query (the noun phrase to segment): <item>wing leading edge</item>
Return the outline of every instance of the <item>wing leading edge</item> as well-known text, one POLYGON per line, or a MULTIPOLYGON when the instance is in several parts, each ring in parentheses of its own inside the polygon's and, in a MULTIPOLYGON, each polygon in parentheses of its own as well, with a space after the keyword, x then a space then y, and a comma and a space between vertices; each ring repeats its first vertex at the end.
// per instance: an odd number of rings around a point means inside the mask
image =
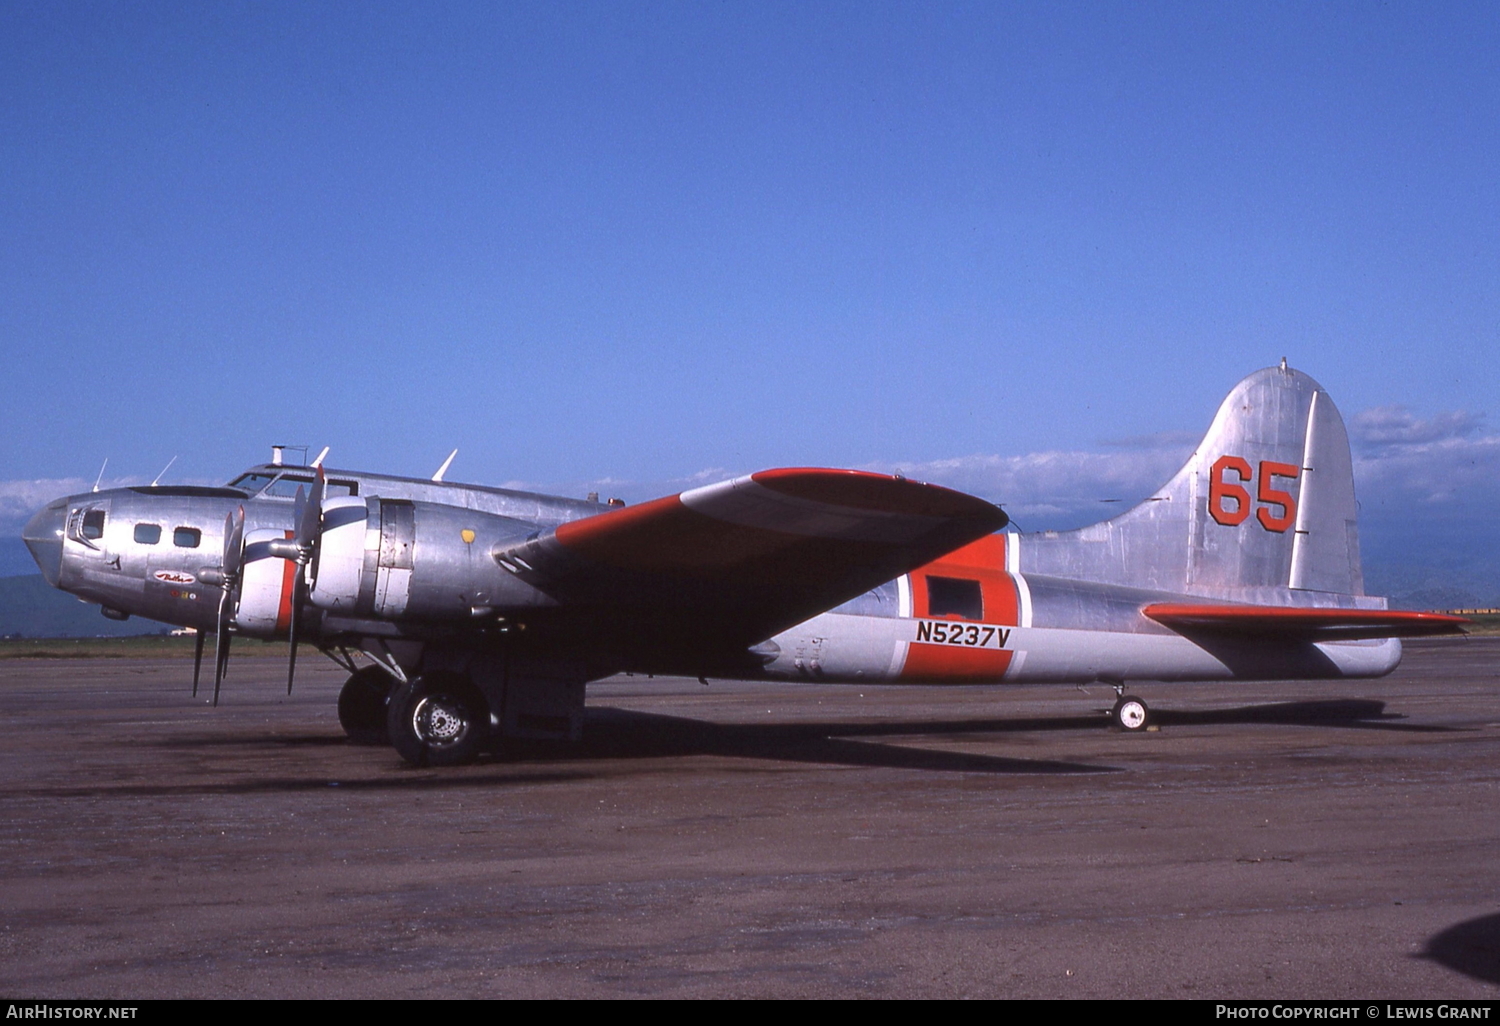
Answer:
POLYGON ((573 627, 611 635, 618 648, 695 648, 701 656, 743 649, 1006 525, 1006 513, 986 501, 934 485, 860 471, 796 468, 770 470, 569 523, 493 555, 500 565, 558 600, 573 627))
POLYGON ((1301 641, 1324 641, 1426 636, 1463 633, 1462 626, 1470 622, 1462 617, 1431 612, 1334 608, 1285 607, 1221 604, 1154 603, 1141 610, 1145 616, 1180 633, 1187 634, 1198 632, 1244 636, 1276 637, 1301 641))

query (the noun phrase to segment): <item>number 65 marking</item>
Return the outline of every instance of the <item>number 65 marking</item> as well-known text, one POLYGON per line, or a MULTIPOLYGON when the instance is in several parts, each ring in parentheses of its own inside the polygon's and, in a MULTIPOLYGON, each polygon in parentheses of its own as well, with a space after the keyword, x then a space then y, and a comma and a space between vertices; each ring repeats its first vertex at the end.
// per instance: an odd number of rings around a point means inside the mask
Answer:
MULTIPOLYGON (((1214 462, 1210 471, 1209 511, 1214 521, 1225 526, 1237 526, 1248 518, 1251 506, 1250 496, 1243 484, 1226 481, 1226 472, 1233 471, 1242 483, 1249 483, 1253 477, 1251 465, 1242 457, 1224 455, 1214 462), (1232 510, 1225 507, 1225 499, 1233 499, 1236 507, 1232 510)), ((1296 501, 1288 492, 1271 487, 1274 478, 1298 479, 1301 467, 1273 461, 1262 461, 1259 465, 1259 483, 1256 496, 1262 505, 1256 509, 1256 518, 1265 530, 1281 533, 1293 525, 1296 515, 1296 501), (1272 514, 1271 506, 1280 507, 1280 514, 1272 514)))

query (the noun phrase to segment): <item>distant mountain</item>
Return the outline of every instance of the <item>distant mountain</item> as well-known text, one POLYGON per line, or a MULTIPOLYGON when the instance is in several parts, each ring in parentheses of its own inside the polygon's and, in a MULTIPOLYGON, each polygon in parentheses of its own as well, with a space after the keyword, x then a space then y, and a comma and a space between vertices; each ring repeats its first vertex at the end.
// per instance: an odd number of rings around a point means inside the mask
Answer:
POLYGON ((1388 596, 1393 607, 1413 609, 1500 608, 1500 517, 1489 516, 1443 519, 1417 509, 1408 520, 1376 515, 1364 518, 1360 525, 1362 559, 1367 593, 1388 596))
POLYGON ((99 606, 82 603, 75 597, 50 587, 39 573, 30 575, 0 577, 0 637, 112 637, 161 633, 173 629, 170 625, 135 617, 123 622, 103 618, 99 606))

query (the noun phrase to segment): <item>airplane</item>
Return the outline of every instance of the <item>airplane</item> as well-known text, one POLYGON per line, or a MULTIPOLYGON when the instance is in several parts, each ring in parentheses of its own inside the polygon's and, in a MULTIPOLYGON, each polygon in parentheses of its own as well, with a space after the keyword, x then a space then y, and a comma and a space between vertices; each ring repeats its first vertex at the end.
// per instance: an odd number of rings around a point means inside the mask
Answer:
POLYGON ((1350 449, 1344 424, 1326 390, 1283 361, 1238 383, 1186 465, 1154 495, 1118 517, 1078 530, 1018 534, 998 505, 943 487, 865 471, 803 468, 767 470, 633 506, 444 482, 448 462, 429 481, 285 462, 284 446, 222 487, 154 485, 63 496, 36 513, 22 535, 48 582, 120 619, 135 615, 197 629, 193 690, 196 696, 207 634, 215 636, 214 702, 235 636, 290 640, 289 694, 299 642, 311 642, 350 673, 337 701, 341 726, 356 743, 389 744, 410 765, 460 765, 515 738, 579 739, 587 684, 622 672, 726 679, 909 684, 1101 684, 1114 688, 1113 724, 1124 732, 1147 729, 1152 711, 1126 688, 1150 682, 1378 677, 1399 664, 1402 637, 1462 632, 1460 616, 1388 609, 1385 599, 1364 595, 1350 449))

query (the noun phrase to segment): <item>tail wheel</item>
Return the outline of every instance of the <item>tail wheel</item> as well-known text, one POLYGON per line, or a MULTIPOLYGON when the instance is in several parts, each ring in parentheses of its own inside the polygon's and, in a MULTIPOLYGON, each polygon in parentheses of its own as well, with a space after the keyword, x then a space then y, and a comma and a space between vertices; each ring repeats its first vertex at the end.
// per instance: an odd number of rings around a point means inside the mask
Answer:
POLYGON ((405 761, 414 766, 450 766, 466 764, 476 757, 489 733, 490 710, 483 695, 470 679, 457 673, 436 672, 411 679, 394 690, 387 708, 387 727, 391 744, 405 761))
POLYGON ((378 666, 368 666, 357 671, 346 680, 338 698, 338 712, 341 725, 352 742, 363 745, 385 745, 389 740, 387 725, 387 702, 395 682, 387 672, 378 666))
POLYGON ((1111 714, 1114 725, 1125 732, 1136 732, 1143 731, 1148 727, 1150 719, 1150 710, 1144 701, 1134 696, 1126 695, 1119 698, 1112 710, 1111 714))

